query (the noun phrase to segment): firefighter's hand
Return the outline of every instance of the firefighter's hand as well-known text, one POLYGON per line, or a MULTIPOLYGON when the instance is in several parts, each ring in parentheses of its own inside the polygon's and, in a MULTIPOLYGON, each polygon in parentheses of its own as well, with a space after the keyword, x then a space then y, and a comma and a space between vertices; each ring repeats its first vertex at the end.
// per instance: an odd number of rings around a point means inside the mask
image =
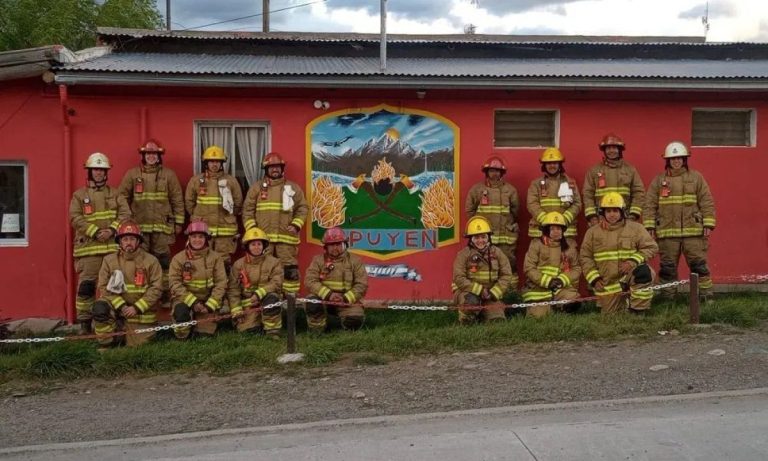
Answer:
POLYGON ((647 229, 648 232, 650 236, 654 239, 656 239, 656 233, 655 229, 647 229))
POLYGON ((595 291, 604 291, 605 287, 604 283, 603 283, 602 279, 598 279, 598 280, 594 282, 593 287, 595 291))
POLYGON ((109 241, 112 237, 112 230, 110 229, 100 229, 95 236, 97 240, 101 242, 105 242, 109 241))
POLYGON ((122 307, 121 312, 124 317, 129 318, 135 317, 138 313, 138 309, 134 306, 126 306, 122 307))
POLYGON ((175 235, 180 235, 183 229, 183 228, 181 225, 177 224, 175 226, 174 224, 174 229, 175 235))
POLYGON ((253 307, 257 307, 260 305, 260 301, 259 297, 255 294, 253 294, 249 299, 250 306, 253 307))
POLYGON ((287 227, 288 232, 293 235, 297 235, 299 232, 299 228, 293 225, 294 224, 289 224, 287 227))
POLYGON ((208 308, 201 302, 196 302, 193 306, 193 308, 194 312, 199 313, 206 313, 208 312, 208 308))
POLYGON ((626 260, 619 262, 619 272, 622 274, 628 274, 633 271, 636 266, 636 264, 631 261, 627 260, 626 260))
POLYGON ((333 302, 342 303, 344 302, 343 294, 335 292, 329 296, 329 301, 333 302))
POLYGON ((713 230, 714 229, 708 228, 704 228, 703 232, 703 236, 709 238, 711 234, 713 230))
POLYGON ((600 219, 596 216, 592 216, 588 219, 588 223, 590 227, 595 225, 598 224, 599 220, 600 219))
POLYGON ((564 284, 561 279, 554 279, 549 282, 548 287, 549 290, 556 291, 562 288, 563 288, 564 284))
POLYGON ((491 294, 489 290, 487 288, 483 288, 482 292, 481 292, 480 296, 483 301, 486 301, 490 299, 491 298, 491 294))
POLYGON ((239 311, 234 313, 232 313, 231 317, 234 322, 237 323, 237 321, 245 315, 245 312, 242 310, 239 311))

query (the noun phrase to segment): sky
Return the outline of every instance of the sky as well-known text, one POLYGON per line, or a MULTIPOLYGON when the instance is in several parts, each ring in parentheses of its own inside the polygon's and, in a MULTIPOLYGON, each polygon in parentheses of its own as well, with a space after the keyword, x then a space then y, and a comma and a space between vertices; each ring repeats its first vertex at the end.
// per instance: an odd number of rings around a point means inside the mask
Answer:
MULTIPOLYGON (((387 33, 418 34, 461 34, 470 23, 477 34, 552 35, 596 35, 705 36, 708 42, 768 42, 768 0, 712 0, 708 2, 701 0, 387 0, 387 33), (708 31, 702 20, 708 7, 708 31)), ((380 0, 270 0, 271 31, 334 32, 380 33, 380 0)), ((173 29, 232 31, 261 31, 262 0, 171 0, 171 16, 173 29), (235 22, 230 20, 252 16, 235 22)), ((156 0, 161 13, 165 12, 166 0, 156 0)))

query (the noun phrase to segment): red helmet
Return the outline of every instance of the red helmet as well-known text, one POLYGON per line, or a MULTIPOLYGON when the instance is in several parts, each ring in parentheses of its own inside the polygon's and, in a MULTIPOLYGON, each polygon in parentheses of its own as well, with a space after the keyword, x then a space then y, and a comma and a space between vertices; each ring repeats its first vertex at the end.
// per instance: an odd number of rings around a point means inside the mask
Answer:
POLYGON ((615 146, 621 150, 625 150, 625 145, 623 141, 620 137, 613 133, 609 133, 604 136, 599 145, 599 148, 602 150, 609 146, 615 146))
POLYGON ((331 227, 325 231, 322 240, 323 244, 325 245, 344 242, 346 243, 347 239, 345 234, 343 230, 339 227, 331 227))
POLYGON ((285 167, 286 163, 278 153, 274 152, 267 154, 264 158, 262 162, 262 167, 267 168, 271 166, 279 165, 285 167))
POLYGON ((185 235, 189 236, 194 233, 200 233, 204 234, 208 237, 211 237, 211 234, 207 225, 205 221, 199 220, 190 222, 185 231, 185 235))
POLYGON ((140 154, 148 153, 152 153, 163 154, 165 149, 160 146, 159 142, 153 139, 149 139, 143 146, 141 146, 138 150, 140 154))
POLYGON ((503 172, 502 173, 506 172, 506 167, 503 161, 500 157, 496 156, 488 157, 488 160, 484 163, 482 167, 482 171, 485 172, 489 169, 497 169, 503 172))
POLYGON ((126 220, 121 222, 117 229, 115 236, 115 241, 117 244, 122 237, 128 235, 132 235, 136 237, 141 241, 143 241, 143 236, 140 228, 138 224, 131 220, 126 220))

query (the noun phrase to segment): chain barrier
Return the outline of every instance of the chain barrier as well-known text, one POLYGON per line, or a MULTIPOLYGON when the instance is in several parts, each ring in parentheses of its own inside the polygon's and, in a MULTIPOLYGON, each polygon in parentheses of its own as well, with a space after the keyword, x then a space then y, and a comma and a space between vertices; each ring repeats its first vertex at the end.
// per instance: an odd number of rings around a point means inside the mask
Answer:
POLYGON ((768 283, 768 274, 752 275, 743 274, 745 275, 723 276, 717 277, 713 277, 713 281, 717 283, 728 282, 735 282, 759 284, 764 283, 768 283))

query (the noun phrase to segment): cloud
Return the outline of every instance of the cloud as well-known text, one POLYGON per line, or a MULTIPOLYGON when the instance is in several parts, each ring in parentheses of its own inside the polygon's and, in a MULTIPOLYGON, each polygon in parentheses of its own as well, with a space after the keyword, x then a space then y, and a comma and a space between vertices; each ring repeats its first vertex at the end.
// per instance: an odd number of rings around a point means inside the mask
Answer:
POLYGON ((553 6, 557 9, 562 9, 564 4, 580 1, 581 0, 479 0, 479 8, 486 10, 490 13, 496 15, 506 15, 512 13, 519 13, 536 9, 546 9, 553 6))
MULTIPOLYGON (((431 0, 389 0, 387 3, 387 12, 411 19, 429 19, 441 16, 445 11, 447 2, 431 0)), ((378 15, 380 12, 380 0, 328 0, 326 4, 328 8, 343 8, 355 10, 363 10, 372 15, 378 15)))

